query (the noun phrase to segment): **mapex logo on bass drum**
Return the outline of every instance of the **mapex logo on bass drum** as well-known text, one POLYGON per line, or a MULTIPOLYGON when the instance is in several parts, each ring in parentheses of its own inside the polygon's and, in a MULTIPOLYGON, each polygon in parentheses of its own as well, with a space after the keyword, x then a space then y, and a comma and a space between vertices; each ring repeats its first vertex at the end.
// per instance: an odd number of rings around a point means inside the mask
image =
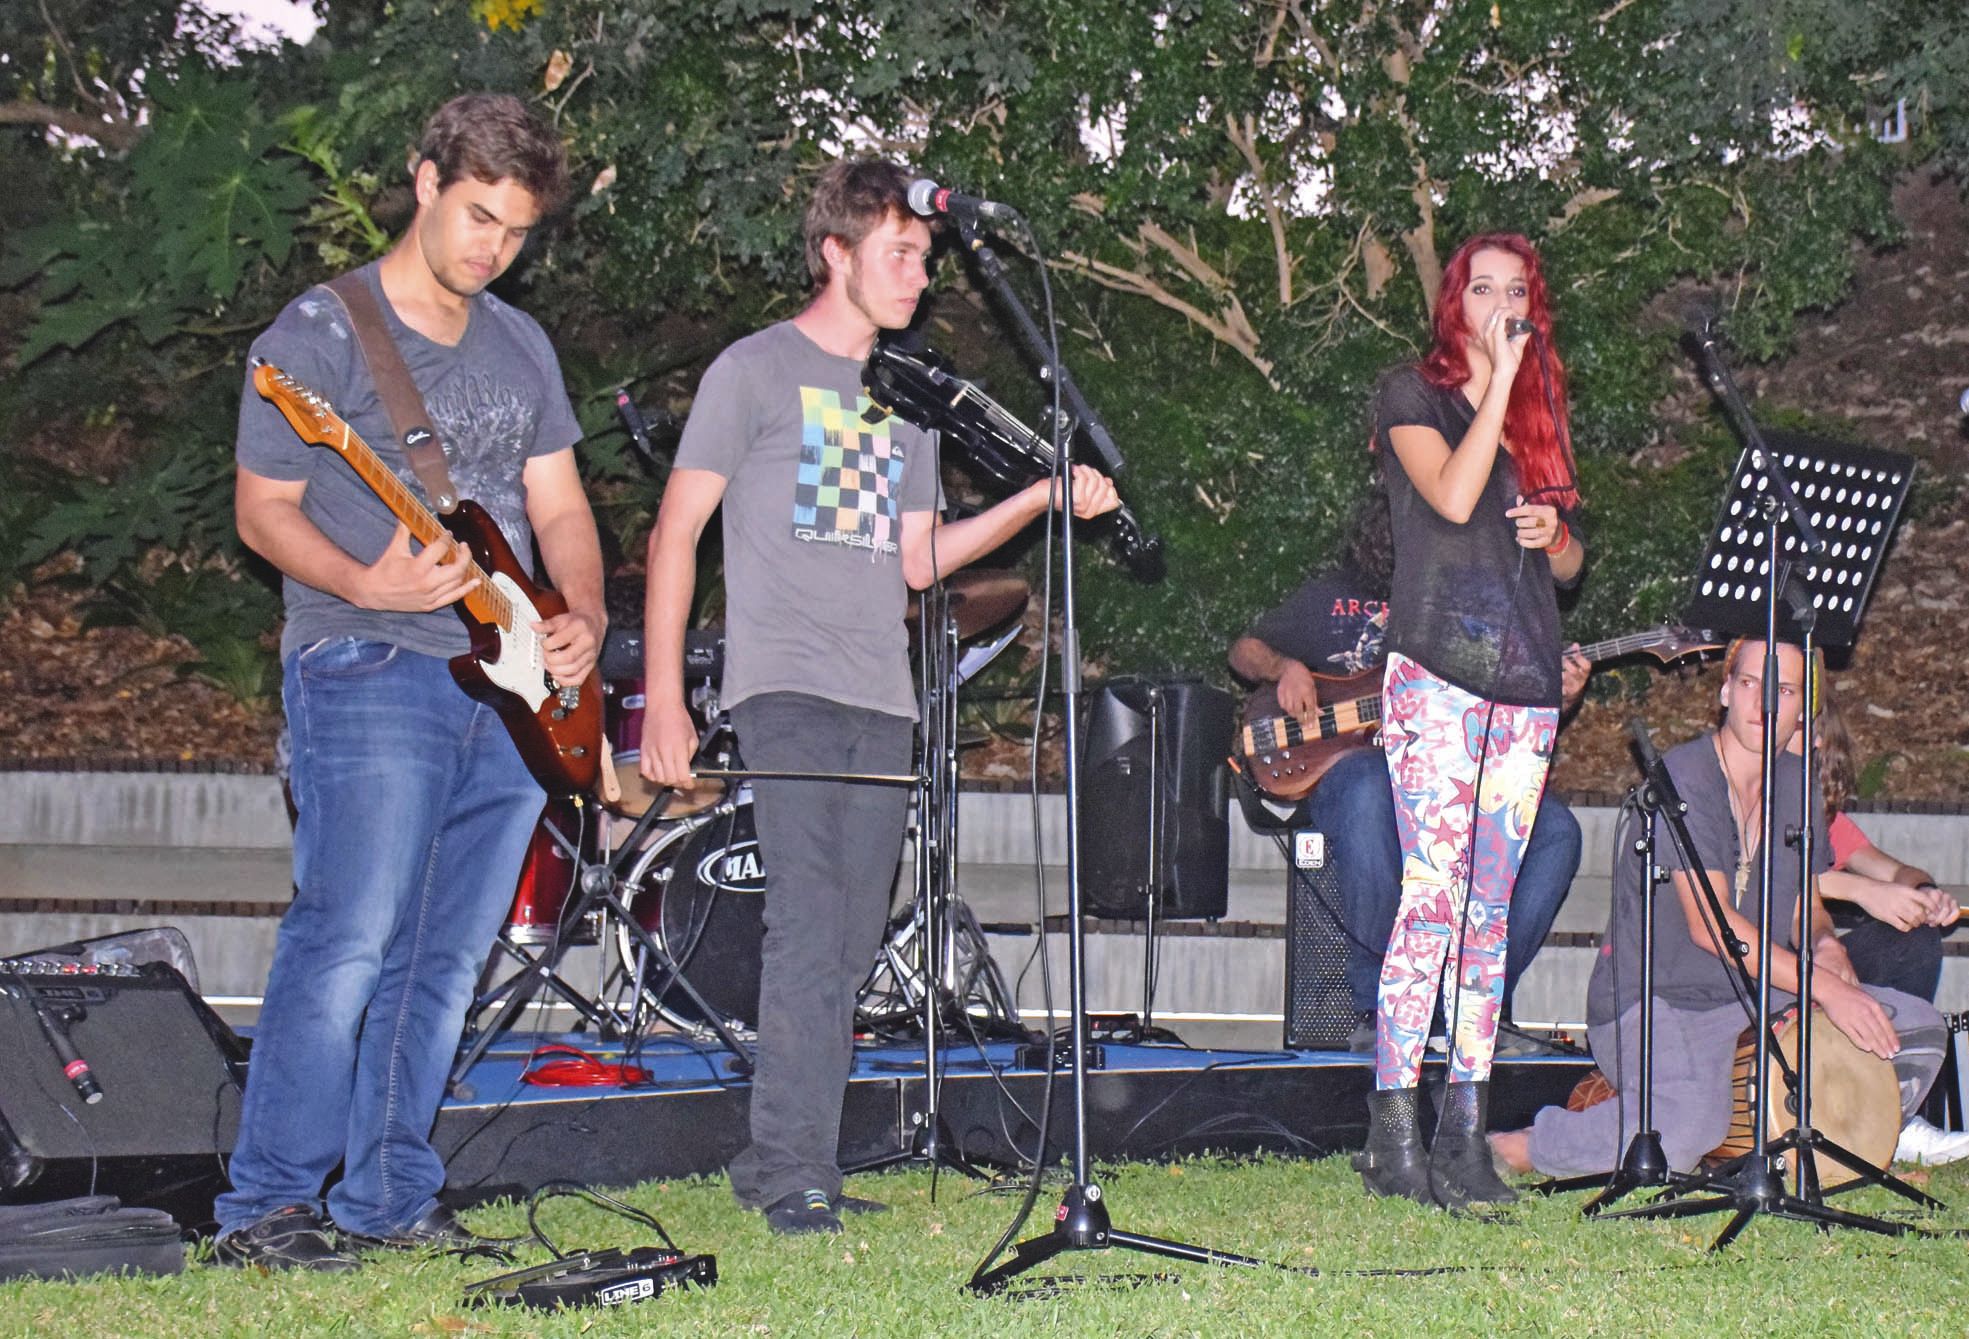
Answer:
POLYGON ((695 873, 699 884, 724 892, 760 895, 764 890, 764 868, 756 839, 743 839, 730 846, 711 851, 698 864, 695 873))

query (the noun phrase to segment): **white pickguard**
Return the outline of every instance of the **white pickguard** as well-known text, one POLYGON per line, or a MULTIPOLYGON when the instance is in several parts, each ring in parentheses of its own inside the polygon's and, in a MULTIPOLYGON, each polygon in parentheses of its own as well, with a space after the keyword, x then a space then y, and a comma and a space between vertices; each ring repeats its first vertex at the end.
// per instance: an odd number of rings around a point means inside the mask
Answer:
POLYGON ((496 572, 490 575, 491 585, 506 597, 513 609, 513 627, 499 627, 499 655, 495 661, 478 660, 478 664, 492 683, 524 700, 531 711, 537 711, 551 695, 540 639, 531 625, 540 619, 538 611, 520 587, 508 576, 496 572))

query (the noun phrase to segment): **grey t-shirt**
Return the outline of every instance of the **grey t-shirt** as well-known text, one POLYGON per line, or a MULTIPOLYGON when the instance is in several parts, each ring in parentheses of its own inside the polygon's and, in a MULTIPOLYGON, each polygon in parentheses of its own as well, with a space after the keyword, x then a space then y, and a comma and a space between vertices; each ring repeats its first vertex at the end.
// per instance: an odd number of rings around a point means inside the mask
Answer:
POLYGON ((789 690, 913 719, 916 710, 903 622, 908 597, 900 559, 901 517, 936 505, 936 469, 928 435, 893 417, 869 423, 860 361, 827 353, 787 320, 736 342, 711 363, 700 384, 675 461, 677 467, 713 471, 728 480, 722 504, 728 648, 721 696, 728 706, 763 693, 789 690))
MULTIPOLYGON (((473 298, 465 333, 453 347, 428 339, 400 321, 383 295, 373 263, 359 272, 377 293, 390 332, 430 413, 458 493, 487 509, 529 575, 534 559, 522 474, 527 459, 570 448, 581 437, 549 341, 534 320, 486 292, 473 298)), ((301 511, 332 541, 365 565, 383 554, 397 519, 334 449, 306 445, 276 408, 253 389, 249 375, 239 414, 235 457, 242 466, 269 479, 306 482, 301 511)), ((293 299, 251 349, 325 398, 417 497, 427 501, 371 381, 344 307, 327 289, 314 288, 293 299)), ((386 642, 423 654, 446 657, 470 650, 468 633, 452 607, 421 613, 366 610, 288 576, 284 580, 286 615, 282 655, 326 637, 347 635, 386 642)))
POLYGON ((1442 516, 1418 493, 1391 447, 1389 431, 1401 425, 1434 428, 1454 452, 1474 421, 1475 411, 1460 389, 1434 386, 1410 365, 1384 376, 1375 400, 1375 432, 1388 492, 1395 552, 1395 572, 1390 596, 1387 644, 1450 683, 1481 698, 1514 705, 1561 706, 1561 644, 1553 574, 1547 556, 1516 544, 1514 522, 1504 514, 1515 505, 1519 487, 1515 465, 1508 452, 1499 449, 1484 489, 1467 521, 1459 524, 1442 516))
MULTIPOLYGON (((1686 822, 1702 867, 1723 874, 1716 891, 1755 928, 1759 919, 1762 847, 1753 852, 1747 892, 1737 901, 1734 886, 1740 843, 1712 733, 1670 749, 1664 756, 1673 782, 1688 808, 1686 822)), ((1640 997, 1642 909, 1640 860, 1632 853, 1632 842, 1644 829, 1625 817, 1616 838, 1611 918, 1588 983, 1588 1023, 1611 1023, 1640 997)), ((1683 1010, 1701 1010, 1729 1005, 1736 999, 1730 979, 1733 968, 1697 941, 1708 932, 1691 926, 1671 883, 1658 887, 1655 985, 1657 998, 1683 1010)), ((1774 944, 1793 948, 1799 855, 1797 846, 1781 838, 1798 827, 1800 770, 1796 756, 1781 755, 1774 792, 1780 843, 1775 854, 1773 902, 1774 944)), ((1830 852, 1822 801, 1813 787, 1815 874, 1829 868, 1830 852)), ((1664 819, 1657 823, 1657 862, 1669 870, 1687 870, 1664 819)))

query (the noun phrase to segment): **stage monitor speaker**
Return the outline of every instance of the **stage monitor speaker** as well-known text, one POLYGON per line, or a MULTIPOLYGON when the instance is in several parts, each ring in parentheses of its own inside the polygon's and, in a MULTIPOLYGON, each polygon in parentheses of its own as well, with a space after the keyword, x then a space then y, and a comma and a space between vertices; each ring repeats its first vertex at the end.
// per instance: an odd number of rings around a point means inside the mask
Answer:
POLYGON ((1293 1050, 1347 1050, 1359 1019, 1346 977, 1349 940, 1336 866, 1332 858, 1335 835, 1303 829, 1293 832, 1287 871, 1287 901, 1284 1046, 1293 1050))
POLYGON ((26 955, 0 961, 0 1200, 23 1202, 90 1193, 116 1194, 129 1204, 168 1208, 186 1222, 209 1218, 212 1195, 226 1183, 223 1161, 236 1139, 246 1056, 239 1039, 165 963, 78 965, 72 958, 26 955), (98 1100, 87 1101, 67 1073, 79 1056, 102 1091, 98 1100))
POLYGON ((1146 916, 1152 890, 1157 918, 1221 918, 1228 908, 1229 774, 1226 757, 1233 730, 1233 701, 1228 693, 1198 681, 1118 680, 1105 685, 1091 697, 1083 739, 1081 857, 1083 906, 1090 915, 1131 919, 1146 916))

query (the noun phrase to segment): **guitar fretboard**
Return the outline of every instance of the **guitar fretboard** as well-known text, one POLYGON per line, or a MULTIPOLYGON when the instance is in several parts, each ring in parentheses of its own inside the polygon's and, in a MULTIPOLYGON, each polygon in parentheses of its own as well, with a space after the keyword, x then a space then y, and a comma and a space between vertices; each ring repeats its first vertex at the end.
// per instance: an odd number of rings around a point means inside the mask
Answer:
POLYGON ((1249 722, 1243 730, 1243 751, 1249 756, 1286 749, 1342 734, 1365 730, 1381 720, 1381 698, 1375 695, 1324 705, 1309 716, 1278 715, 1249 722))

